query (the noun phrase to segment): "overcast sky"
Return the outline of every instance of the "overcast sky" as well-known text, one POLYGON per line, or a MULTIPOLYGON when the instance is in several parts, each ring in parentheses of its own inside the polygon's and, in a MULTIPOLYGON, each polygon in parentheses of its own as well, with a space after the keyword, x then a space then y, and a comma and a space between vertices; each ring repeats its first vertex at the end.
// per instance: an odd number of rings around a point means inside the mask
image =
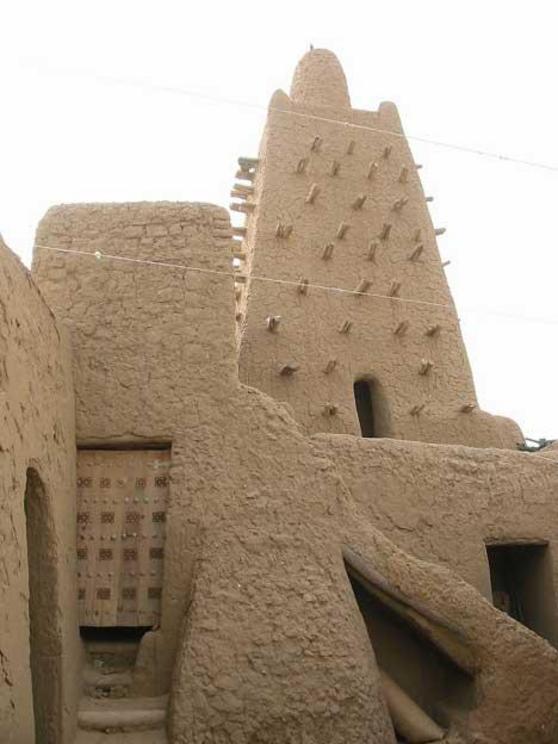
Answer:
POLYGON ((115 0, 4 0, 0 5, 0 230, 9 246, 29 264, 35 226, 48 207, 54 203, 87 201, 192 200, 228 205, 238 155, 256 155, 268 99, 275 88, 288 89, 295 64, 311 44, 335 50, 345 69, 354 107, 375 110, 382 99, 397 103, 406 133, 554 165, 554 172, 415 142, 411 143, 427 193, 436 197, 431 209, 436 226, 448 227, 438 242, 460 315, 482 408, 514 418, 529 437, 558 437, 558 224, 558 124, 556 4, 545 0, 526 2, 437 0, 376 2, 354 0, 332 3, 297 0, 214 2, 115 0), (208 99, 186 95, 174 89, 205 95, 208 99))

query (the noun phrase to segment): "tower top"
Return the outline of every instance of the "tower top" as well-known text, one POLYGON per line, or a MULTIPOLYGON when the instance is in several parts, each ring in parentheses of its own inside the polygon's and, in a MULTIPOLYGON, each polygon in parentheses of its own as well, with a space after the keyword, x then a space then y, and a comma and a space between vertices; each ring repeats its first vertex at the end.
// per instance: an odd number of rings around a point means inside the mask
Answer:
POLYGON ((335 54, 325 49, 312 49, 304 55, 297 65, 292 82, 290 94, 291 98, 294 102, 312 106, 339 108, 350 108, 351 104, 346 78, 341 65, 335 54))

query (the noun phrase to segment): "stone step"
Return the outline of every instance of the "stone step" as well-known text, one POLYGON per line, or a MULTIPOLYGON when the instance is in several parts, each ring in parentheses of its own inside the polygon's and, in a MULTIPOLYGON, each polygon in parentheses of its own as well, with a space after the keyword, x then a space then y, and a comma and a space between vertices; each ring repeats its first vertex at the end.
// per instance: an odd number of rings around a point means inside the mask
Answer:
POLYGON ((167 735, 163 729, 148 731, 139 731, 131 733, 113 732, 115 733, 104 733, 97 731, 78 730, 74 744, 168 744, 167 735))
POLYGON ((105 669, 99 669, 89 665, 84 668, 83 679, 84 684, 83 691, 86 696, 96 698, 119 698, 128 697, 132 683, 132 675, 130 670, 112 672, 105 669))
POLYGON ((122 732, 133 732, 164 729, 165 725, 168 696, 137 698, 123 698, 119 699, 86 697, 82 698, 78 713, 78 727, 85 730, 111 733, 122 732))

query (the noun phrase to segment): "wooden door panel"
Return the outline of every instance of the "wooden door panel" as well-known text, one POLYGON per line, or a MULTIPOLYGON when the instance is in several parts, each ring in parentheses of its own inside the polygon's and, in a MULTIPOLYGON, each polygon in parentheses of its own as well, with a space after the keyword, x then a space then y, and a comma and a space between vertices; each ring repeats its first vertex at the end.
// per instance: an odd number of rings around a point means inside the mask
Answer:
POLYGON ((163 575, 166 517, 169 489, 170 450, 80 450, 78 454, 77 475, 77 543, 80 626, 151 626, 159 623, 163 575))

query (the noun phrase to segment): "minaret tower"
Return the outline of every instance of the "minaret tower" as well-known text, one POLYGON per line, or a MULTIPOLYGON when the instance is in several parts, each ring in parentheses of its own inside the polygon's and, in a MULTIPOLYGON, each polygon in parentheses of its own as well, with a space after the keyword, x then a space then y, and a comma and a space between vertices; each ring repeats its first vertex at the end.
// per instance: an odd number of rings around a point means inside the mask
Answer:
POLYGON ((241 380, 290 405, 298 421, 310 432, 330 432, 482 446, 512 447, 523 438, 513 422, 480 411, 458 320, 437 247, 437 237, 444 231, 433 227, 420 179, 394 104, 382 103, 376 113, 352 109, 345 75, 334 53, 316 48, 305 55, 296 68, 289 97, 279 90, 272 97, 258 159, 242 158, 232 196, 238 200, 230 208, 245 214, 245 225, 234 229, 239 242, 235 254, 244 262, 236 285, 241 380))

